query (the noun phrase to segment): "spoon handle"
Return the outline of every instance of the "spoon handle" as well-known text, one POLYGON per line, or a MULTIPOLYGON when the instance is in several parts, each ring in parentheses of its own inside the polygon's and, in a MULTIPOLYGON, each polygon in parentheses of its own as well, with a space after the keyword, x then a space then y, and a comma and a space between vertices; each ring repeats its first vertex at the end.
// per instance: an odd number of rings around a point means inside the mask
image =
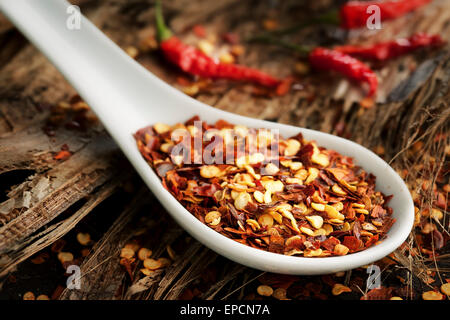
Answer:
POLYGON ((114 138, 120 140, 116 135, 117 128, 121 127, 121 132, 130 132, 134 129, 126 121, 130 116, 132 109, 137 107, 136 104, 141 104, 141 108, 145 105, 146 111, 156 115, 158 113, 157 106, 175 102, 172 98, 180 94, 140 65, 130 57, 78 11, 77 7, 70 5, 66 0, 0 0, 0 9, 11 21, 57 68, 91 107, 114 138))

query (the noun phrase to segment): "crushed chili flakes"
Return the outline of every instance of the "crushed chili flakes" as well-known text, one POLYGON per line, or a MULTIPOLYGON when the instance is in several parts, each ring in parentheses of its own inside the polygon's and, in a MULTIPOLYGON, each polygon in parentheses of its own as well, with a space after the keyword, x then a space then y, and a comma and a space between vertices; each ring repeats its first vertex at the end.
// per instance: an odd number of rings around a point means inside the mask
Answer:
POLYGON ((173 126, 158 124, 141 129, 134 135, 140 152, 162 180, 163 186, 199 220, 221 234, 238 242, 255 248, 287 255, 313 257, 339 256, 360 251, 372 246, 383 240, 393 223, 392 210, 387 204, 391 197, 375 190, 375 177, 354 164, 351 158, 318 146, 315 141, 308 141, 300 134, 287 139, 276 137, 271 131, 264 129, 257 130, 219 120, 213 125, 200 121, 197 116, 183 124, 179 123, 173 126), (212 143, 222 142, 212 153, 216 162, 205 162, 202 156, 206 150, 211 150, 212 143), (188 157, 174 154, 173 150, 182 144, 191 151, 188 157), (179 132, 190 134, 188 140, 179 139, 179 132), (270 154, 258 152, 263 145, 270 149, 270 154), (243 144, 246 152, 244 156, 237 152, 243 144), (232 161, 226 161, 230 152, 234 156, 232 161), (207 132, 203 136, 202 130, 212 130, 213 134, 207 132), (179 140, 172 141, 176 131, 179 140))

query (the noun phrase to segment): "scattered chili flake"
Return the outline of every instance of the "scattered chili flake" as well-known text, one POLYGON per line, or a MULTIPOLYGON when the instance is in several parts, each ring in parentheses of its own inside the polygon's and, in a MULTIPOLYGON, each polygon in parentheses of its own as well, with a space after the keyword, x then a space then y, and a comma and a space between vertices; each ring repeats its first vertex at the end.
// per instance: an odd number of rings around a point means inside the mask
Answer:
MULTIPOLYGON (((240 243, 263 250, 288 255, 312 257, 342 256, 363 250, 382 242, 393 223, 392 210, 387 204, 391 196, 386 196, 375 189, 376 178, 353 163, 352 159, 317 145, 315 141, 307 141, 301 134, 285 139, 266 129, 254 129, 220 120, 213 124, 202 122, 197 116, 183 123, 179 123, 172 126, 160 123, 138 130, 134 136, 139 150, 148 163, 158 173, 164 187, 189 211, 199 220, 217 232, 240 243), (188 154, 179 154, 173 150, 186 150, 188 154)), ((147 259, 143 263, 147 269, 156 270, 171 261, 147 259)), ((128 258, 133 257, 138 248, 129 251, 128 258)))
POLYGON ((271 19, 267 19, 263 21, 263 26, 265 30, 272 31, 278 28, 278 21, 271 19))
POLYGON ((41 252, 43 253, 40 253, 35 257, 30 260, 32 263, 38 265, 43 263, 49 258, 49 254, 45 252, 41 252))
POLYGON ((361 300, 389 300, 392 296, 392 294, 393 288, 387 287, 380 287, 382 288, 378 288, 372 289, 366 293, 362 298, 361 296, 361 300))
POLYGON ((371 108, 375 105, 375 101, 370 97, 366 97, 359 102, 361 106, 362 107, 366 109, 370 109, 371 108))
POLYGON ((194 26, 193 29, 192 29, 195 35, 200 38, 204 38, 206 35, 206 31, 204 27, 204 26, 198 24, 194 26))
POLYGON ((66 245, 66 241, 63 239, 59 239, 53 243, 51 247, 51 251, 55 253, 57 253, 61 252, 65 245, 66 245))
POLYGON ((62 150, 53 156, 54 161, 55 160, 67 160, 73 154, 70 151, 62 150))
POLYGON ((229 32, 228 32, 224 34, 223 33, 222 37, 224 41, 232 45, 235 45, 239 43, 240 39, 239 40, 239 35, 235 33, 229 32))
POLYGON ((288 93, 294 80, 292 77, 288 77, 284 79, 278 84, 278 85, 276 89, 276 93, 278 96, 282 96, 288 93))

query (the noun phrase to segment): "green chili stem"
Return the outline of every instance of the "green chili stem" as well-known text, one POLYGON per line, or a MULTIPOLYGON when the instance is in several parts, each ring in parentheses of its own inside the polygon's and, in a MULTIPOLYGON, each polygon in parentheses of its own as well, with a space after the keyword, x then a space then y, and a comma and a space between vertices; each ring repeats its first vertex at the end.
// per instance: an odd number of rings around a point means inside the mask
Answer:
POLYGON ((158 39, 159 42, 169 39, 172 35, 172 33, 165 23, 164 18, 162 11, 161 1, 160 0, 156 0, 155 5, 155 11, 156 23, 158 39))

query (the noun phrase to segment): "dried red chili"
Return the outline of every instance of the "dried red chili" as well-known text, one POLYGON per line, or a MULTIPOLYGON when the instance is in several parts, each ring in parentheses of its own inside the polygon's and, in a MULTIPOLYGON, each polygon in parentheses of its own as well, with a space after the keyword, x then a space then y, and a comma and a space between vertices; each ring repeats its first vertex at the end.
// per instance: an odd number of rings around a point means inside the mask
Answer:
POLYGON ((341 7, 340 11, 341 27, 348 29, 358 28, 366 26, 367 21, 372 13, 368 12, 368 8, 373 5, 379 6, 380 12, 380 17, 381 21, 393 19, 400 17, 414 10, 431 2, 431 0, 398 0, 392 1, 350 1, 341 7))
POLYGON ((335 47, 334 50, 353 56, 360 58, 379 61, 384 61, 395 58, 420 49, 427 48, 434 48, 442 46, 445 42, 440 35, 430 35, 423 33, 418 33, 408 38, 402 38, 391 41, 378 43, 370 46, 354 46, 350 45, 335 47))
POLYGON ((156 1, 156 20, 158 35, 160 43, 160 47, 166 58, 171 62, 176 65, 182 70, 190 74, 208 78, 218 79, 219 78, 240 81, 244 81, 251 82, 270 87, 276 87, 281 81, 272 76, 259 70, 240 65, 229 63, 222 63, 215 60, 201 51, 189 45, 185 44, 171 32, 165 24, 162 13, 160 1, 156 1))
POLYGON ((372 96, 376 93, 378 85, 378 80, 376 74, 365 64, 359 60, 347 54, 338 51, 320 47, 318 47, 311 52, 309 56, 309 60, 312 67, 318 70, 327 70, 335 71, 359 83, 367 83, 369 86, 368 96, 372 96))

